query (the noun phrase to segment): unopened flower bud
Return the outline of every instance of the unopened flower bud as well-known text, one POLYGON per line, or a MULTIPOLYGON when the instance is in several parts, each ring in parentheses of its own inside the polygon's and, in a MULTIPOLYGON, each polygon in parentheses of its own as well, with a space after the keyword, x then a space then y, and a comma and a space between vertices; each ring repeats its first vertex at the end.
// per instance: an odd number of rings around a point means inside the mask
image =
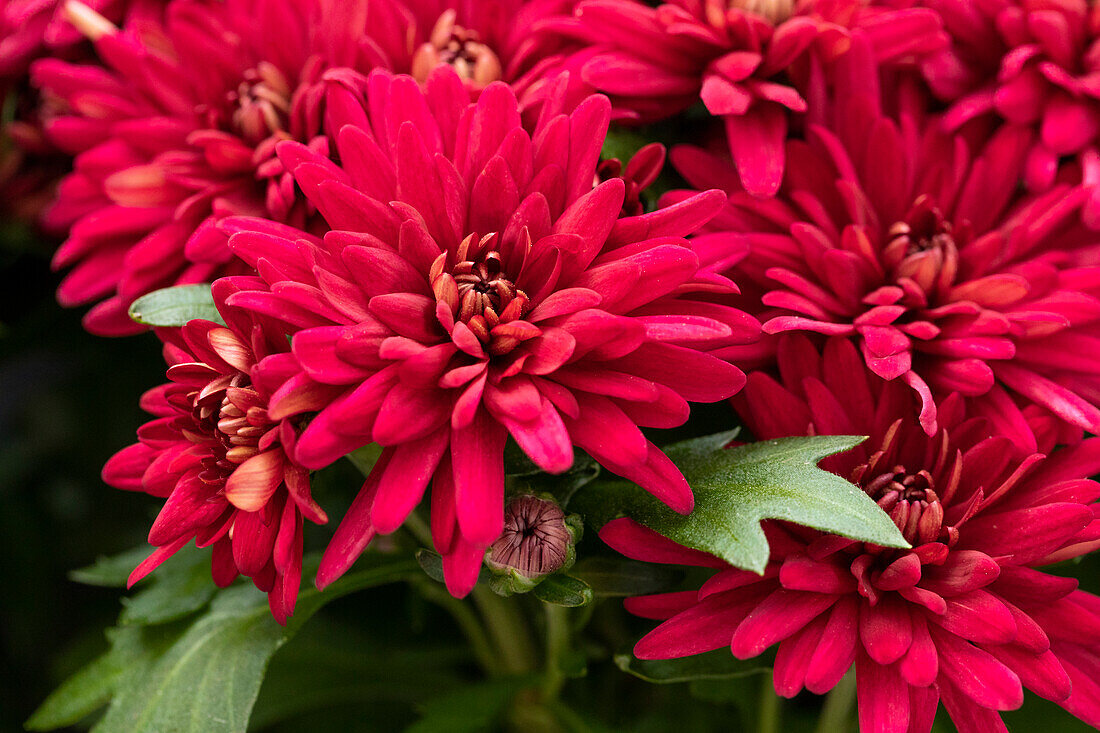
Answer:
POLYGON ((547 575, 571 567, 575 559, 575 543, 580 534, 581 524, 576 516, 567 517, 555 501, 528 494, 514 497, 505 508, 504 527, 502 534, 489 548, 486 561, 495 574, 492 585, 494 590, 505 595, 530 591, 547 575))

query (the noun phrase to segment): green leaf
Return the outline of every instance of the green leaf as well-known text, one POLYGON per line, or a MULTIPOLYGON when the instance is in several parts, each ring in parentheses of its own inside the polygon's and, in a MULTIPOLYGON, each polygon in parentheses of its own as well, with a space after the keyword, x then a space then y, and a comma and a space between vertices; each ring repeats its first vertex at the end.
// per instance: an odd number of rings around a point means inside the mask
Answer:
MULTIPOLYGON (((440 583, 445 583, 442 561, 442 556, 431 550, 424 548, 420 548, 416 553, 415 557, 421 569, 431 578, 440 583)), ((483 566, 479 572, 478 583, 488 582, 490 575, 489 571, 483 566)))
MULTIPOLYGON (((736 679, 704 679, 690 680, 689 687, 689 694, 694 698, 714 704, 734 705, 750 714, 754 712, 755 705, 758 703, 759 693, 755 686, 736 679)), ((762 674, 767 670, 761 670, 762 674)))
POLYGON ((613 556, 593 556, 581 560, 571 569, 570 574, 588 584, 596 596, 624 596, 643 595, 661 592, 676 584, 685 574, 675 567, 640 562, 613 556))
POLYGON ((624 166, 636 152, 649 143, 654 142, 654 138, 639 129, 631 127, 613 126, 607 132, 601 152, 601 160, 616 158, 620 160, 624 166))
POLYGON ((353 451, 346 456, 353 465, 361 472, 364 477, 368 476, 380 456, 382 451, 382 447, 376 443, 371 443, 353 451))
POLYGON ((107 704, 120 688, 125 678, 138 678, 176 641, 186 628, 187 624, 170 624, 151 627, 134 626, 107 629, 110 650, 71 676, 48 697, 24 725, 30 730, 50 730, 74 724, 107 704))
POLYGON ((422 570, 432 579, 440 583, 445 582, 441 555, 431 550, 421 548, 416 553, 415 557, 422 570))
MULTIPOLYGON (((188 545, 168 559, 150 576, 139 585, 141 589, 131 597, 123 597, 124 608, 119 624, 156 624, 174 620, 198 610, 206 605, 217 590, 211 579, 209 569, 209 553, 188 545)), ((86 584, 109 587, 125 587, 129 575, 134 568, 150 554, 153 549, 146 544, 112 557, 101 557, 94 565, 71 571, 69 575, 72 580, 86 584)))
POLYGON ((273 658, 249 721, 250 730, 262 730, 282 720, 299 719, 339 707, 353 707, 363 710, 375 705, 398 703, 407 708, 465 684, 471 655, 461 640, 394 643, 394 629, 376 625, 350 627, 319 618, 312 621, 273 658))
POLYGON ((179 327, 194 319, 204 319, 225 325, 214 303, 210 284, 195 284, 170 287, 157 290, 139 298, 131 304, 128 314, 131 319, 141 324, 159 327, 179 327))
MULTIPOLYGON (((111 651, 65 682, 27 722, 36 730, 49 730, 83 718, 111 698, 107 712, 93 730, 97 733, 185 732, 204 733, 244 732, 270 657, 324 604, 357 590, 407 578, 417 573, 414 561, 379 558, 366 567, 339 580, 322 593, 312 588, 300 593, 295 612, 285 627, 278 625, 270 615, 266 595, 250 585, 239 584, 217 593, 208 610, 190 622, 124 626, 110 630, 111 651)), ((127 612, 139 604, 131 603, 127 612)))
POLYGON ((665 684, 707 679, 732 679, 770 671, 770 667, 761 663, 760 659, 739 660, 732 655, 727 647, 709 652, 682 658, 662 660, 641 660, 628 653, 615 655, 615 663, 623 671, 652 683, 665 684))
POLYGON ((585 582, 569 575, 557 574, 545 578, 536 586, 532 592, 534 596, 547 603, 569 607, 578 607, 587 605, 593 601, 593 591, 585 582))
POLYGON ((586 453, 575 448, 572 467, 562 474, 550 474, 543 472, 514 442, 509 441, 506 446, 504 456, 506 476, 506 494, 551 494, 563 508, 577 490, 594 480, 599 474, 601 469, 598 463, 586 453))
POLYGON ((153 548, 147 545, 143 545, 113 556, 100 556, 93 565, 70 571, 69 578, 73 581, 88 585, 107 587, 117 587, 122 588, 126 586, 128 577, 135 567, 149 555, 153 548))
POLYGON ((520 690, 530 686, 537 678, 529 676, 514 676, 494 679, 468 686, 447 694, 424 705, 422 719, 406 729, 406 733, 473 733, 492 729, 494 725, 503 715, 509 703, 520 690))
POLYGON ((822 458, 856 447, 865 438, 849 436, 820 436, 785 438, 726 448, 734 433, 721 433, 676 444, 664 450, 684 474, 695 495, 695 510, 687 516, 679 515, 642 490, 625 481, 594 484, 576 496, 570 508, 585 515, 590 524, 598 527, 617 517, 628 516, 684 546, 715 554, 732 565, 763 573, 770 553, 760 520, 779 519, 886 547, 909 547, 896 526, 865 492, 847 481, 816 466, 822 458))
POLYGON ((73 725, 97 710, 109 701, 126 666, 116 653, 108 652, 79 670, 54 690, 25 723, 27 730, 45 731, 73 725))
POLYGON ((122 602, 124 608, 119 621, 120 625, 152 625, 169 622, 186 616, 206 606, 218 590, 210 575, 208 554, 189 545, 164 562, 150 578, 151 584, 131 597, 123 597, 122 602))

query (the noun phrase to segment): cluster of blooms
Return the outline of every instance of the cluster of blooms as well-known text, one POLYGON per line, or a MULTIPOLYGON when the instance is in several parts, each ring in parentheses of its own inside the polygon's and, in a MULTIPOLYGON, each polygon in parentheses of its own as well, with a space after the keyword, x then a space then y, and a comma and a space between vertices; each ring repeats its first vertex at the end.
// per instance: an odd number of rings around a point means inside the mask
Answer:
POLYGON ((223 320, 161 330, 170 383, 147 393, 142 405, 155 417, 103 470, 106 482, 166 499, 148 539, 158 549, 133 573, 135 582, 187 543, 213 547, 213 578, 224 585, 243 573, 266 593, 280 622, 292 613, 302 575, 303 523, 328 521, 309 491, 309 474, 372 442, 384 450, 328 544, 315 581, 322 589, 346 571, 375 536, 395 531, 430 490, 431 533, 453 595, 471 591, 489 547, 543 510, 505 519, 503 450, 509 437, 546 473, 568 471, 577 447, 681 513, 692 511, 693 493, 678 469, 640 429, 681 426, 692 403, 728 400, 756 437, 865 433, 870 441, 822 465, 858 485, 888 513, 913 548, 895 551, 779 522, 766 523, 772 559, 762 577, 674 543, 625 517, 603 527, 602 540, 632 558, 713 568, 701 589, 628 600, 629 611, 664 622, 637 644, 639 658, 673 658, 726 646, 743 659, 778 643, 774 686, 781 695, 828 691, 855 664, 863 730, 927 731, 941 701, 961 731, 1003 730, 997 711, 1019 707, 1025 687, 1100 726, 1100 599, 1035 568, 1100 548, 1100 438, 1100 358, 1100 8, 1083 0, 670 0, 662 5, 631 0, 7 0, 0 7, 0 74, 36 92, 39 136, 73 162, 43 220, 66 236, 53 261, 67 271, 57 296, 66 305, 92 305, 84 325, 100 336, 140 332, 126 311, 135 298, 169 285, 210 282, 223 320), (665 147, 651 144, 626 163, 599 158, 609 125, 656 123, 700 103, 669 157, 691 189, 667 192, 649 213, 642 196, 664 167, 665 147))

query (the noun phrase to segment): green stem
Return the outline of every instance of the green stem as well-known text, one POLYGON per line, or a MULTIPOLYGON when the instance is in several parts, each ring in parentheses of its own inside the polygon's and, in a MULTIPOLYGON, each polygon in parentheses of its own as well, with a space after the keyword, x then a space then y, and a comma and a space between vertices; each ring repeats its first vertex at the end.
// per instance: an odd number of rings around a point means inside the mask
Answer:
POLYGON ((818 724, 815 729, 815 733, 838 733, 852 729, 851 716, 855 706, 856 690, 856 682, 854 670, 850 670, 825 698, 818 724))
POLYGON ((757 729, 758 733, 777 733, 781 730, 780 726, 781 716, 781 700, 774 690, 771 674, 763 679, 760 701, 758 708, 758 722, 757 729))
MULTIPOLYGON (((496 652, 484 625, 469 604, 455 598, 433 581, 417 583, 420 592, 424 598, 438 605, 450 613, 466 637, 480 665, 488 675, 494 676, 510 671, 502 665, 501 655, 496 652)), ((430 525, 423 518, 417 509, 407 516, 404 526, 417 542, 428 548, 434 547, 430 525)))
POLYGON ((546 667, 544 681, 542 689, 544 701, 552 701, 556 699, 565 681, 561 668, 563 658, 568 651, 570 643, 570 621, 568 609, 554 604, 544 603, 546 623, 546 667))
POLYGON ((434 548, 431 530, 429 524, 422 518, 417 510, 415 510, 409 514, 404 523, 404 527, 412 534, 417 541, 427 548, 434 548))
POLYGON ((517 607, 517 599, 508 599, 501 597, 485 586, 476 586, 470 595, 480 611, 489 634, 495 644, 503 671, 510 674, 517 674, 529 671, 535 655, 528 632, 527 626, 517 607))
POLYGON ((466 637, 479 664, 488 675, 493 676, 503 673, 500 662, 485 629, 477 615, 468 604, 452 596, 436 583, 426 578, 416 584, 421 595, 427 600, 438 605, 450 613, 466 637))

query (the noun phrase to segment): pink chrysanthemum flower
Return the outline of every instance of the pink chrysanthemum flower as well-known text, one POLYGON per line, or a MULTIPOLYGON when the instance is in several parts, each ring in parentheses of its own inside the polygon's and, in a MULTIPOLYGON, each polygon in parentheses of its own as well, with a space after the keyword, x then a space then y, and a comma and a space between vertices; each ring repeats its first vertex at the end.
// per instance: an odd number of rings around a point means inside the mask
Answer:
POLYGON ((674 0, 654 8, 636 0, 584 0, 576 5, 575 17, 556 20, 552 25, 558 33, 581 40, 585 48, 571 57, 571 67, 578 67, 585 82, 610 96, 615 107, 642 122, 677 114, 701 98, 709 113, 724 120, 729 148, 744 188, 754 195, 773 195, 779 186, 784 166, 784 144, 791 114, 807 112, 804 88, 821 82, 822 66, 848 48, 848 28, 859 28, 871 37, 881 60, 901 60, 927 53, 943 44, 937 16, 924 8, 892 11, 845 1, 800 3, 711 0, 674 0))
POLYGON ((11 91, 8 99, 14 99, 14 119, 3 125, 0 131, 0 217, 34 226, 40 221, 42 214, 53 200, 59 180, 69 172, 69 160, 46 141, 35 115, 33 97, 28 98, 27 93, 11 91))
MULTIPOLYGON (((64 8, 65 0, 1 0, 0 5, 0 79, 14 79, 26 73, 29 65, 36 57, 71 58, 88 56, 86 48, 87 40, 81 32, 69 22, 64 8)), ((136 15, 149 12, 164 5, 167 0, 88 0, 88 6, 111 22, 118 23, 128 11, 136 15)))
POLYGON ((775 692, 789 698, 805 688, 820 695, 832 688, 855 663, 861 731, 926 733, 941 701, 960 732, 1006 731, 997 711, 1019 707, 1025 687, 1093 725, 1100 725, 1100 598, 1075 589, 1078 581, 1041 572, 1035 567, 1083 555, 1100 545, 1099 484, 1086 478, 1100 471, 1100 439, 1090 439, 1046 457, 1038 453, 1016 459, 1009 440, 992 432, 985 419, 967 417, 958 395, 943 402, 939 432, 929 437, 904 408, 911 398, 905 387, 867 373, 850 341, 832 338, 819 355, 804 336, 787 336, 780 347, 780 382, 757 371, 735 402, 758 439, 810 434, 870 434, 868 442, 821 465, 856 483, 888 513, 913 547, 908 550, 887 549, 784 523, 766 522, 772 557, 763 576, 730 567, 714 556, 681 546, 628 519, 613 520, 599 534, 612 547, 635 559, 715 568, 717 572, 697 590, 627 599, 629 611, 664 622, 637 643, 635 655, 648 659, 683 657, 727 646, 737 658, 752 658, 778 642, 774 673, 775 692))
MULTIPOLYGON (((1029 150, 1024 180, 1032 190, 1045 191, 1054 183, 1061 159, 1073 156, 1084 167, 1090 184, 1100 183, 1100 6, 1083 0, 1008 0, 1004 2, 961 2, 957 0, 923 0, 920 4, 935 10, 941 17, 952 43, 922 60, 922 73, 935 94, 951 104, 945 122, 952 130, 973 119, 991 115, 1010 123, 1034 127, 1039 135, 1029 150)), ((1091 215, 1100 222, 1100 194, 1096 196, 1091 215)))
POLYGON ((74 171, 61 185, 59 199, 47 216, 48 225, 72 232, 53 259, 56 267, 71 267, 57 294, 65 306, 99 302, 84 319, 87 329, 101 335, 122 335, 140 329, 125 316, 130 301, 152 290, 175 284, 209 281, 219 275, 246 271, 230 253, 214 222, 226 215, 258 215, 304 227, 316 225, 315 212, 303 201, 273 151, 279 140, 296 139, 325 153, 321 77, 328 66, 356 66, 369 69, 385 60, 384 52, 370 43, 364 29, 373 20, 362 1, 326 2, 319 0, 177 0, 156 16, 129 22, 120 30, 76 0, 67 0, 68 16, 92 39, 105 66, 79 66, 48 58, 35 63, 31 75, 46 97, 45 129, 55 145, 76 156, 74 171))
POLYGON ((215 582, 224 588, 240 574, 251 577, 257 587, 268 593, 272 614, 282 624, 293 611, 301 579, 304 518, 317 523, 327 523, 326 515, 311 497, 309 473, 292 458, 297 432, 291 421, 273 418, 267 409, 272 393, 269 384, 292 364, 284 331, 224 305, 224 299, 234 288, 224 279, 214 286, 216 301, 229 327, 195 319, 181 329, 161 329, 170 382, 144 394, 141 407, 156 417, 138 430, 139 442, 113 455, 103 470, 104 481, 117 488, 144 492, 167 500, 150 530, 149 543, 158 547, 129 577, 131 586, 192 540, 200 547, 213 546, 212 571, 215 582))
POLYGON ((538 104, 543 95, 543 88, 561 62, 565 52, 576 47, 575 42, 543 32, 541 27, 548 18, 571 12, 577 0, 404 0, 411 18, 410 26, 398 29, 413 38, 411 55, 389 67, 393 71, 408 73, 423 83, 436 67, 449 65, 462 77, 474 97, 493 81, 505 81, 513 88, 523 108, 538 104))
POLYGON ((272 399, 273 415, 318 411, 298 442, 296 458, 316 469, 373 440, 386 448, 326 552, 317 579, 322 587, 346 570, 374 535, 397 530, 432 481, 432 529, 452 593, 463 595, 473 587, 484 550, 501 534, 503 515, 503 448, 509 434, 543 470, 562 473, 573 463, 573 445, 584 449, 610 470, 634 480, 680 512, 691 510, 692 494, 681 474, 638 428, 677 426, 688 418, 688 401, 715 401, 740 389, 744 374, 706 350, 756 338, 757 323, 732 307, 687 299, 698 291, 716 300, 733 291, 732 282, 703 270, 686 236, 723 205, 721 192, 705 192, 661 212, 620 219, 626 184, 618 177, 593 186, 610 110, 606 97, 590 97, 571 113, 560 109, 560 95, 549 94, 533 134, 523 129, 514 92, 501 83, 490 84, 472 106, 457 74, 438 68, 422 92, 413 78, 377 72, 368 81, 364 111, 353 90, 332 84, 328 107, 345 113, 336 143, 340 168, 300 144, 282 144, 278 152, 307 196, 334 229, 322 239, 260 220, 228 220, 233 250, 258 269, 260 278, 236 278, 242 289, 229 302, 283 320, 295 328, 292 351, 301 368, 272 399))
MULTIPOLYGON (((779 196, 764 203, 740 190, 729 161, 695 148, 674 149, 672 158, 695 188, 724 187, 730 194, 729 207, 710 224, 712 229, 741 234, 751 252, 733 271, 747 294, 742 306, 762 319, 766 333, 805 331, 851 338, 874 374, 907 383, 921 396, 921 422, 930 435, 936 431, 936 402, 956 390, 977 403, 970 408, 992 419, 1026 451, 1036 450, 1019 405, 1039 404, 1074 428, 1100 433, 1100 341, 1095 334, 1100 315, 1100 237, 1082 224, 1079 210, 1089 193, 1080 186, 1059 185, 1040 196, 1020 196, 1016 187, 1032 135, 1025 127, 1004 127, 984 144, 945 132, 936 117, 924 119, 919 99, 906 96, 897 121, 883 115, 868 95, 845 93, 829 128, 810 124, 804 140, 787 141, 788 170, 779 196)), ((742 352, 734 358, 761 365, 773 356, 765 343, 749 355, 742 352)))

